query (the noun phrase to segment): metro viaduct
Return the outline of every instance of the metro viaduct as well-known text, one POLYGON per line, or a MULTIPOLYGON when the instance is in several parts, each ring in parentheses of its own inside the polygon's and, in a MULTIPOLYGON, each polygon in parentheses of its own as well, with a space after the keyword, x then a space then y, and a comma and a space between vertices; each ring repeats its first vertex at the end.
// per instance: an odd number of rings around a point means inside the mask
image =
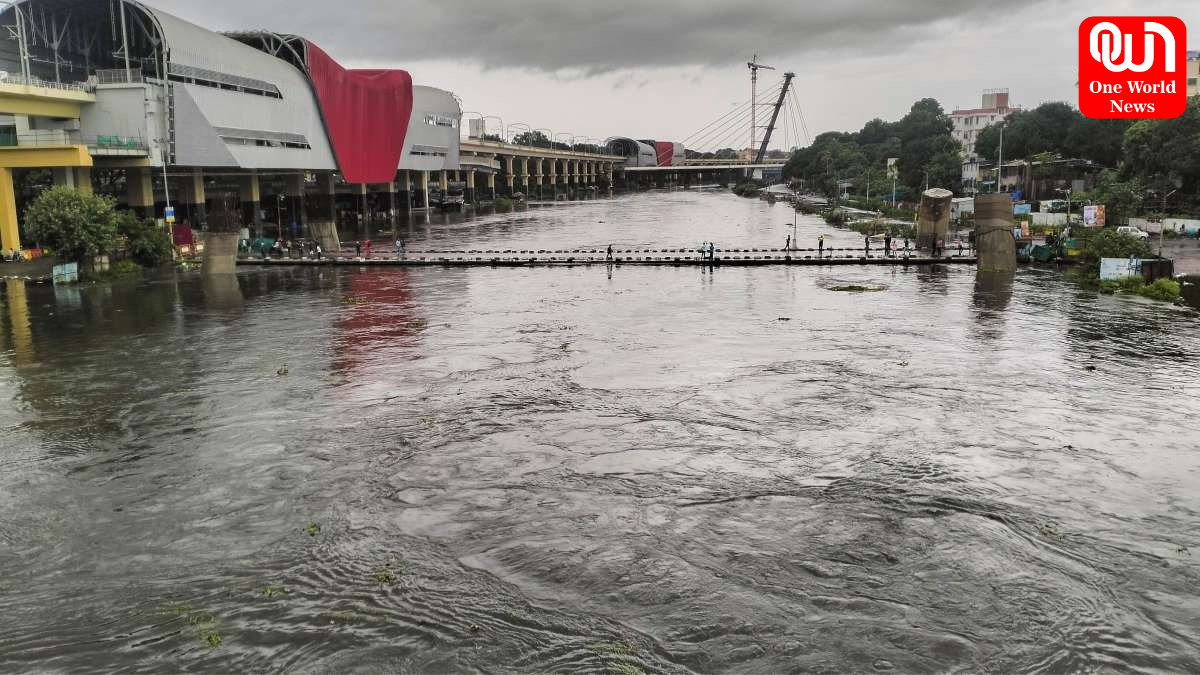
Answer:
POLYGON ((340 250, 339 227, 367 237, 381 212, 394 224, 400 208, 430 208, 431 184, 447 192, 452 181, 464 181, 467 200, 535 190, 542 197, 593 185, 612 185, 613 170, 624 158, 612 154, 575 152, 460 139, 461 107, 452 92, 415 85, 403 70, 345 70, 312 42, 298 36, 265 32, 217 34, 135 0, 17 0, 0 11, 0 23, 11 28, 0 37, 0 93, 0 250, 21 250, 13 171, 50 168, 57 185, 93 192, 99 169, 120 178, 104 184, 127 206, 148 218, 162 216, 167 205, 176 206, 180 221, 206 232, 206 271, 231 271, 242 227, 260 235, 281 231, 318 240, 326 250, 340 250))

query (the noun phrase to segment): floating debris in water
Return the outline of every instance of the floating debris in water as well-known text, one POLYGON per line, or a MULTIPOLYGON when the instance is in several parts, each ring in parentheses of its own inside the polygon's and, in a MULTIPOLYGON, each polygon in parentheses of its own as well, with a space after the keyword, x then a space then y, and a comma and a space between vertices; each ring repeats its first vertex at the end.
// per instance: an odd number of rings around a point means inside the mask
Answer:
POLYGON ((304 531, 311 537, 316 537, 321 531, 321 524, 314 522, 310 522, 305 526, 304 531))
POLYGON ((789 322, 793 320, 789 317, 781 317, 777 320, 780 322, 789 322))
POLYGON ((262 597, 268 599, 272 599, 279 596, 287 595, 287 589, 283 587, 267 586, 261 592, 262 597))
POLYGON ((346 296, 341 299, 341 304, 346 305, 362 305, 369 304, 370 301, 364 298, 360 298, 351 296, 346 296))
POLYGON ((277 371, 277 375, 281 377, 287 376, 290 372, 289 368, 286 364, 277 371))
POLYGON ((834 292, 861 293, 865 293, 882 292, 888 289, 884 287, 880 287, 856 285, 846 285, 842 286, 837 286, 827 289, 834 292))
POLYGON ((1047 522, 1039 525, 1039 532, 1043 537, 1052 538, 1057 538, 1062 536, 1060 530, 1056 524, 1051 522, 1047 522))

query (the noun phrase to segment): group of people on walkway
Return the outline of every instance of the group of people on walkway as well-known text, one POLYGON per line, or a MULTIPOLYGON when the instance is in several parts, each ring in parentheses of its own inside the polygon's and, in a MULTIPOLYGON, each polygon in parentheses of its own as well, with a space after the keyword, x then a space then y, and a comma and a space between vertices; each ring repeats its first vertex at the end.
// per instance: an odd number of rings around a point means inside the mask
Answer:
POLYGON ((23 262, 25 259, 21 251, 16 249, 12 249, 2 255, 2 262, 23 262))
POLYGON ((300 258, 306 258, 323 259, 324 252, 319 242, 305 240, 286 242, 277 238, 270 247, 262 247, 262 253, 263 259, 268 260, 272 258, 283 258, 286 254, 290 255, 294 251, 299 253, 300 258))

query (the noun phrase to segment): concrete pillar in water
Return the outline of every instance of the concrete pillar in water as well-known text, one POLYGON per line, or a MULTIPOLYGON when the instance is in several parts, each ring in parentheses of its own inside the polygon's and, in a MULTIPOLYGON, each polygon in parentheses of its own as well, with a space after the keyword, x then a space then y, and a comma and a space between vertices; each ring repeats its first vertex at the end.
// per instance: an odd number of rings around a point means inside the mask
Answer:
MULTIPOLYGON (((326 255, 335 255, 340 251, 341 245, 336 223, 336 178, 333 172, 328 172, 322 175, 322 189, 318 199, 324 212, 308 220, 309 237, 317 240, 326 255)), ((304 214, 304 189, 305 185, 303 173, 289 178, 288 187, 289 193, 298 193, 299 207, 298 214, 304 214)))
POLYGON ((127 194, 127 202, 130 208, 141 217, 153 217, 155 204, 151 169, 143 168, 131 168, 126 170, 127 194))
POLYGON ((511 197, 514 192, 515 181, 514 168, 514 159, 511 155, 504 158, 506 173, 507 194, 511 197))
POLYGON ((917 232, 917 249, 922 250, 932 250, 938 241, 947 242, 949 234, 950 214, 953 195, 951 191, 940 188, 934 188, 927 191, 922 195, 917 232))
MULTIPOLYGON (((237 254, 243 220, 240 200, 231 195, 223 196, 219 195, 213 200, 212 209, 205 211, 204 246, 202 274, 206 276, 219 275, 232 275, 235 271, 237 254)), ((189 184, 184 187, 184 200, 197 200, 204 195, 197 195, 197 190, 203 188, 203 176, 197 172, 199 188, 189 184)), ((184 201, 194 207, 195 201, 184 201)))
POLYGON ((421 182, 422 206, 425 212, 428 213, 430 209, 429 190, 429 182, 430 178, 429 171, 421 171, 421 182))
POLYGON ((473 204, 476 200, 476 172, 472 169, 466 170, 467 197, 467 201, 473 204))
POLYGON ((497 197, 496 180, 496 175, 493 173, 489 173, 487 176, 487 186, 489 189, 491 194, 491 198, 494 202, 497 197))
POLYGON ((1011 196, 1005 193, 977 196, 975 202, 975 211, 978 266, 979 271, 998 273, 1015 271, 1017 266, 1016 247, 1014 233, 1013 203, 1011 196))

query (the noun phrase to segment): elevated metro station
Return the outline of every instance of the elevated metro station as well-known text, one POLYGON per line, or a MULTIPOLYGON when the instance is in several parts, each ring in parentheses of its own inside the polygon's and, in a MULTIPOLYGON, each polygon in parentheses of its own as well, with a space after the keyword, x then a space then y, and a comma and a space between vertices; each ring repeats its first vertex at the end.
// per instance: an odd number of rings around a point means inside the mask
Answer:
MULTIPOLYGON (((0 170, 0 250, 21 249, 18 203, 25 197, 14 183, 15 172, 49 168, 55 184, 104 192, 147 217, 162 217, 170 204, 181 223, 205 232, 209 248, 229 248, 244 234, 318 239, 329 251, 340 247, 339 231, 369 237, 373 215, 394 219, 398 209, 428 207, 431 188, 445 190, 464 173, 472 192, 480 175, 495 195, 496 175, 508 171, 507 189, 512 190, 514 150, 481 145, 464 154, 460 140, 461 104, 452 91, 415 85, 405 70, 351 70, 304 37, 260 31, 218 34, 135 0, 18 0, 0 12, 0 170)), ((535 163, 556 180, 593 180, 612 168, 612 156, 555 153, 535 163)))

